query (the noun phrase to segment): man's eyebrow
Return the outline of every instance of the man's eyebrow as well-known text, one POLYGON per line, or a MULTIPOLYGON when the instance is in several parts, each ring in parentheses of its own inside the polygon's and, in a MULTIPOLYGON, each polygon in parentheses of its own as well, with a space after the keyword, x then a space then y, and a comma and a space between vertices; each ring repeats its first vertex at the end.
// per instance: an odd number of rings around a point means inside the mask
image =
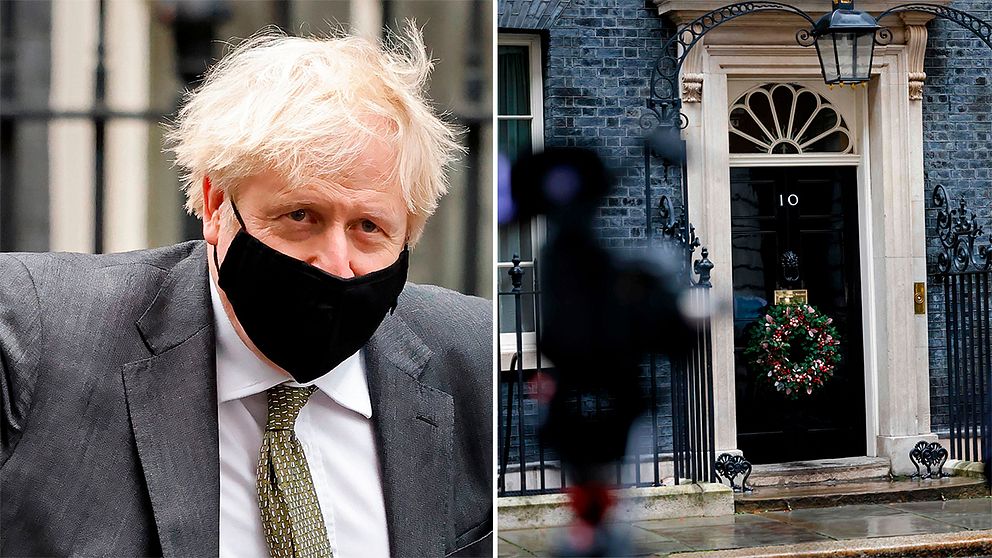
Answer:
MULTIPOLYGON (((366 218, 378 223, 399 224, 403 214, 397 214, 391 211, 377 203, 371 203, 367 204, 359 203, 356 208, 358 213, 366 218)), ((280 213, 299 208, 322 207, 321 200, 306 196, 302 196, 296 199, 274 199, 268 209, 272 213, 280 213)))
POLYGON ((365 215, 374 220, 377 220, 393 222, 399 220, 399 216, 395 215, 391 212, 383 210, 379 208, 374 208, 364 207, 361 212, 365 215))
POLYGON ((299 198, 297 199, 277 199, 272 201, 270 208, 282 210, 282 209, 295 208, 303 206, 307 207, 317 205, 320 203, 315 200, 304 198, 299 198))

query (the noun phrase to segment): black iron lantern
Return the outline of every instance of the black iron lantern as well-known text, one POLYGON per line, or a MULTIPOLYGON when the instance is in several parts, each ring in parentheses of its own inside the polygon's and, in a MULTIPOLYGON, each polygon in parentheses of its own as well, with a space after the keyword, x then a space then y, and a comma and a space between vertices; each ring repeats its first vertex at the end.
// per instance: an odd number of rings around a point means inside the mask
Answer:
POLYGON ((876 20, 869 14, 855 10, 853 0, 833 0, 833 10, 818 21, 812 31, 825 82, 829 84, 855 84, 867 82, 870 78, 875 42, 875 34, 880 28, 876 20))

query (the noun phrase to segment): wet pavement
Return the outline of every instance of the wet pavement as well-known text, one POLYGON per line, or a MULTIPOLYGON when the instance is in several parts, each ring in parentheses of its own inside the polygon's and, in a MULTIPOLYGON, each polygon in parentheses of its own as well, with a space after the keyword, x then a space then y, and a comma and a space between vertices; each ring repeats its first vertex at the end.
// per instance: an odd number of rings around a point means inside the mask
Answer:
MULTIPOLYGON (((634 556, 666 556, 683 552, 706 551, 839 541, 849 541, 884 538, 944 534, 992 530, 992 498, 985 497, 959 500, 856 505, 797 510, 786 512, 749 513, 718 517, 641 521, 625 527, 625 538, 631 542, 634 556)), ((499 558, 547 556, 555 540, 563 536, 565 528, 499 530, 498 554, 499 558)))

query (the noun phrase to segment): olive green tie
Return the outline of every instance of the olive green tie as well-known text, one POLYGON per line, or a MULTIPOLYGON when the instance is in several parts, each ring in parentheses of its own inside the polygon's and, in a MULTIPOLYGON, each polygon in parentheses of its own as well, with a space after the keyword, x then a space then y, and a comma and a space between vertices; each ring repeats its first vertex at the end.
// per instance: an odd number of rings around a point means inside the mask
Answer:
POLYGON ((272 558, 332 557, 325 526, 303 449, 294 432, 296 418, 316 387, 294 387, 279 385, 268 390, 268 417, 262 443, 256 476, 260 511, 267 544, 272 558))

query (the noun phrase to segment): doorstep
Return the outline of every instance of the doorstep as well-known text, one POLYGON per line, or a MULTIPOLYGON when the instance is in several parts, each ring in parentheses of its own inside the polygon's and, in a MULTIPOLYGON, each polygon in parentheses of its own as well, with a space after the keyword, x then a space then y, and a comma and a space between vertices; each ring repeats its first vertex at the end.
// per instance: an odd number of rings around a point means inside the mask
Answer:
POLYGON ((870 457, 861 456, 844 458, 789 462, 785 463, 754 465, 748 482, 752 487, 785 486, 833 482, 844 482, 889 479, 890 462, 888 458, 870 457))

